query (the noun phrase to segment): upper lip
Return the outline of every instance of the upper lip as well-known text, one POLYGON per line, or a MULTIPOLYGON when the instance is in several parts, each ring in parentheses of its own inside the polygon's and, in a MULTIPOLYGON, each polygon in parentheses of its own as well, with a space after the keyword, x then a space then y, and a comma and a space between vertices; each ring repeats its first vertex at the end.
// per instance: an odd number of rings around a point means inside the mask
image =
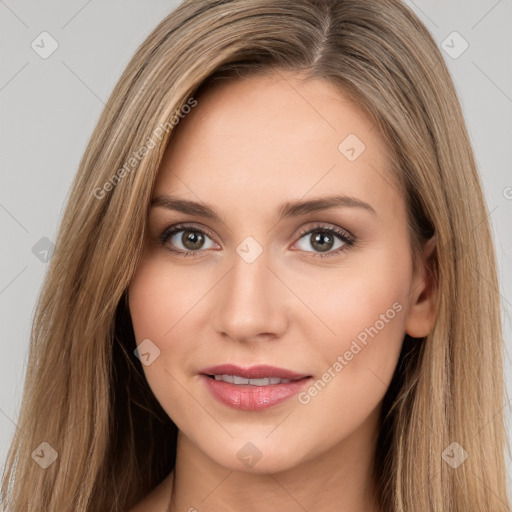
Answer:
POLYGON ((309 375, 295 372, 290 370, 269 365, 260 365, 248 367, 243 367, 233 364, 224 364, 220 365, 203 368, 199 373, 207 375, 234 375, 249 379, 257 379, 270 377, 293 380, 309 377, 309 375))

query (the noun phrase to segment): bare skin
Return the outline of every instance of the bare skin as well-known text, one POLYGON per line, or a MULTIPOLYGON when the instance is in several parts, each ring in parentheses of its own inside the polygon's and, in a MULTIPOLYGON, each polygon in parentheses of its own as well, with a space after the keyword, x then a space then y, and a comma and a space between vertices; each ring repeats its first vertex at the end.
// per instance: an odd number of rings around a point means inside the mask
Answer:
MULTIPOLYGON (((419 339, 430 332, 435 317, 424 265, 413 270, 405 201, 392 175, 393 158, 373 123, 332 84, 281 71, 271 78, 253 77, 215 87, 199 98, 197 107, 182 120, 164 156, 152 197, 172 194, 180 198, 210 204, 222 221, 156 206, 150 210, 146 248, 129 290, 129 303, 137 344, 148 338, 160 349, 160 355, 144 369, 151 390, 179 429, 176 470, 130 512, 199 511, 289 512, 302 511, 379 512, 372 473, 382 399, 393 376, 405 333, 419 339), (225 405, 212 396, 198 371, 203 367, 231 362, 243 366, 269 364, 309 375, 325 384, 320 391, 302 394, 262 411, 242 411, 225 405), (278 220, 278 209, 284 202, 315 199, 336 194, 353 197, 371 207, 343 205, 278 220), (236 250, 250 235, 262 249, 261 254, 249 264, 236 250), (255 446, 262 457, 249 468, 237 455, 248 442, 255 446), (184 229, 198 235, 198 229, 204 231, 202 246, 185 245, 184 229), (192 224, 163 242, 158 239, 167 228, 180 223, 192 224), (347 147, 338 145, 352 133, 366 146, 352 153, 354 138, 347 147), (354 245, 324 229, 331 227, 353 236, 354 245)), ((433 247, 425 247, 424 259, 433 247)))

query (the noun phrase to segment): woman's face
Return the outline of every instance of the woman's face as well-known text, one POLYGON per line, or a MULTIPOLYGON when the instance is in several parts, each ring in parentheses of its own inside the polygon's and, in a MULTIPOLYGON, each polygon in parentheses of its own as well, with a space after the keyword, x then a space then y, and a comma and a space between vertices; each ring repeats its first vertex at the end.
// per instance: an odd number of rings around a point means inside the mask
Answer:
POLYGON ((276 472, 348 447, 361 453, 373 450, 381 401, 393 375, 405 333, 418 337, 428 334, 432 320, 422 272, 413 272, 404 198, 392 177, 393 155, 370 119, 350 103, 334 85, 317 79, 305 81, 296 75, 281 73, 270 78, 254 77, 222 84, 200 95, 197 105, 180 123, 164 156, 154 190, 145 251, 129 289, 130 313, 147 380, 156 398, 190 443, 212 462, 234 470, 276 472), (231 377, 207 377, 211 375, 238 375, 235 383, 231 377), (256 371, 260 364, 276 368, 256 371), (249 377, 278 380, 238 380, 249 377), (240 368, 212 368, 229 364, 240 368))

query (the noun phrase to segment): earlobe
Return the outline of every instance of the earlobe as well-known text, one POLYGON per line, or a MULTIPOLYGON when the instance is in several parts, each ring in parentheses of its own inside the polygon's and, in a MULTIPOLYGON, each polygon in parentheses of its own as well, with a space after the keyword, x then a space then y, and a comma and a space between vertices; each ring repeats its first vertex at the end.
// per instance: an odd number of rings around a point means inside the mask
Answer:
POLYGON ((405 328, 407 334, 414 338, 422 338, 428 335, 432 331, 435 321, 436 292, 437 288, 435 280, 434 264, 436 241, 435 234, 425 243, 420 265, 415 275, 411 288, 409 310, 407 316, 405 328))

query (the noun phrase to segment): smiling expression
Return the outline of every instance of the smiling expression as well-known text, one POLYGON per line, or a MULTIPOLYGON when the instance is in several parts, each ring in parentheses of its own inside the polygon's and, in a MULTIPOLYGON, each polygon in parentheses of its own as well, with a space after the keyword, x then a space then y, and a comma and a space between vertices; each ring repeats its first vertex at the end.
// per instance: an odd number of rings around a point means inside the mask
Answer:
MULTIPOLYGON (((405 201, 392 172, 393 156, 373 123, 331 83, 317 79, 303 80, 299 75, 280 73, 274 76, 239 79, 205 91, 198 99, 198 106, 181 121, 164 155, 153 192, 144 253, 129 288, 129 305, 137 344, 149 338, 161 353, 144 371, 152 391, 177 426, 206 457, 227 468, 245 470, 238 453, 250 441, 263 455, 252 471, 275 471, 289 468, 339 447, 350 440, 362 449, 375 434, 380 404, 395 370, 405 332, 414 334, 425 324, 414 307, 422 286, 413 270, 405 201), (265 364, 307 376, 300 382, 229 383, 231 370, 219 368, 217 380, 201 372, 226 363, 245 369, 265 364)), ((264 371, 254 378, 265 378, 264 371)))

